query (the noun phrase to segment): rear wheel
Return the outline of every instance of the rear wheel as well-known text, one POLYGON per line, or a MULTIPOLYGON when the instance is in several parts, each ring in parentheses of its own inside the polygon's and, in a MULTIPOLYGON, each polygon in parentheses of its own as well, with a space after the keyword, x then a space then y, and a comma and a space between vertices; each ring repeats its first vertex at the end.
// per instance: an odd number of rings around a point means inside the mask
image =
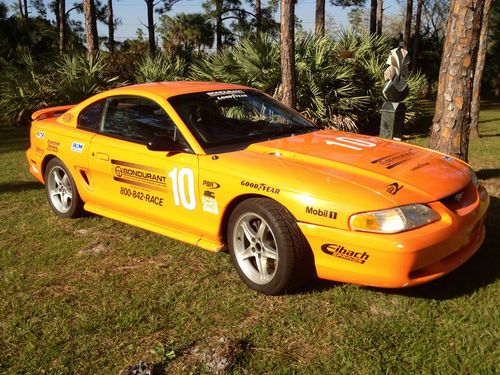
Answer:
POLYGON ((262 293, 271 295, 280 294, 300 285, 303 281, 305 276, 310 273, 310 253, 308 244, 291 214, 282 206, 276 202, 265 198, 251 198, 238 205, 231 215, 228 228, 228 245, 233 263, 241 279, 251 288, 262 293))
POLYGON ((55 158, 50 160, 45 169, 45 188, 47 197, 49 204, 56 215, 66 218, 78 217, 82 211, 82 202, 73 179, 67 168, 60 159, 55 158))

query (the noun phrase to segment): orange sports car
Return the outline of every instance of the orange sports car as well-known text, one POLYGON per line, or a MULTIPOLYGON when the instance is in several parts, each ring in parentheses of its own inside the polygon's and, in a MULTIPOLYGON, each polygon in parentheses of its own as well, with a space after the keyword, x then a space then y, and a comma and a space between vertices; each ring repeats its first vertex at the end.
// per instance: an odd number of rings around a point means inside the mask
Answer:
POLYGON ((320 129, 299 114, 258 90, 233 84, 190 82, 170 82, 138 85, 119 88, 96 95, 79 104, 39 110, 32 115, 31 146, 27 152, 30 172, 45 185, 48 202, 55 213, 62 217, 74 217, 84 210, 143 228, 213 251, 228 249, 237 272, 249 287, 266 294, 280 294, 298 285, 313 275, 326 279, 372 286, 395 288, 416 285, 435 279, 459 267, 477 251, 485 237, 484 220, 490 198, 467 164, 449 156, 409 144, 362 135, 320 129))

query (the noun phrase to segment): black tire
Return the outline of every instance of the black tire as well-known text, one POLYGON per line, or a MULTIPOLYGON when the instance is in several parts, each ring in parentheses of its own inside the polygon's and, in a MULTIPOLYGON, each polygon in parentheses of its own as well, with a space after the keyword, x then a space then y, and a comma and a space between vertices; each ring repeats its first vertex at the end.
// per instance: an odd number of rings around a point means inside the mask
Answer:
POLYGON ((72 176, 65 164, 59 158, 53 158, 48 163, 45 169, 44 177, 45 179, 45 188, 47 199, 52 210, 57 216, 65 218, 74 218, 80 216, 83 212, 83 203, 77 189, 76 185, 72 176))
POLYGON ((314 275, 314 265, 312 253, 308 243, 297 225, 295 220, 286 208, 271 199, 263 198, 251 198, 240 203, 231 214, 228 225, 228 246, 233 264, 240 277, 250 288, 262 293, 270 295, 278 295, 294 289, 302 285, 304 281, 314 275), (264 228, 259 234, 263 220, 268 229, 264 228))

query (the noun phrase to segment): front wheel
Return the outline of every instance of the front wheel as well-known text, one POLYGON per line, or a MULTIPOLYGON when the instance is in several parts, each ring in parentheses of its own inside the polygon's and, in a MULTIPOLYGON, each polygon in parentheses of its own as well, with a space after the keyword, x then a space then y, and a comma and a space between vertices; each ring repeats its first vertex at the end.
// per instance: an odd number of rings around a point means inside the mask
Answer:
POLYGON ((309 273, 310 253, 307 242, 291 214, 282 206, 276 202, 265 198, 253 198, 240 203, 235 209, 231 215, 228 228, 228 246, 233 263, 241 279, 251 288, 262 293, 272 295, 281 294, 301 284, 305 276, 309 273))
POLYGON ((62 161, 56 158, 52 158, 48 163, 45 170, 45 188, 48 201, 52 209, 56 215, 66 218, 71 218, 79 216, 82 211, 82 202, 76 187, 76 185, 69 171, 62 161))

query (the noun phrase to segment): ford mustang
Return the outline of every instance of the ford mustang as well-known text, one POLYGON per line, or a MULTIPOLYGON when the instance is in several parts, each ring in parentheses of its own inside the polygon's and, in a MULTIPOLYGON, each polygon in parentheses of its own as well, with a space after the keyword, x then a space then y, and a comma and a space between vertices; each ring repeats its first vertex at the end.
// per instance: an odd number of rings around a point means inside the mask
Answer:
POLYGON ((74 217, 86 211, 134 225, 212 251, 228 250, 237 273, 250 288, 266 294, 279 294, 301 285, 313 276, 325 279, 379 287, 400 288, 431 281, 459 267, 477 251, 485 237, 484 220, 490 198, 467 164, 450 156, 405 143, 368 136, 318 128, 304 117, 258 90, 233 84, 193 82, 166 82, 116 88, 96 95, 79 104, 43 109, 32 114, 31 144, 27 154, 30 172, 45 186, 48 203, 57 216, 74 217))

